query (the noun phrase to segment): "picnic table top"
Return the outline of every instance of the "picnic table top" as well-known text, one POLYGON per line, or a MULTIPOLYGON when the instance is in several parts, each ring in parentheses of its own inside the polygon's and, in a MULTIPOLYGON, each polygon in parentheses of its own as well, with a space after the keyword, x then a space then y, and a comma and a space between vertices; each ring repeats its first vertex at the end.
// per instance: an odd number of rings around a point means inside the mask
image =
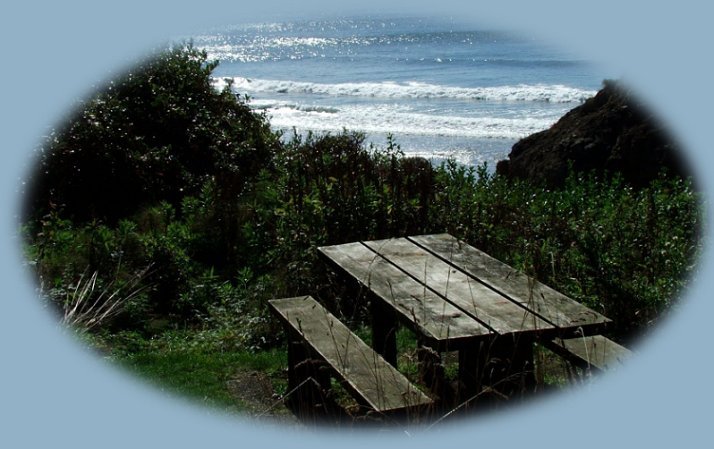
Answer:
POLYGON ((373 241, 355 242, 317 248, 339 270, 356 280, 361 287, 369 290, 372 295, 392 307, 402 321, 417 331, 428 343, 442 347, 456 348, 462 344, 469 344, 478 339, 509 335, 544 336, 548 338, 597 333, 610 320, 602 315, 448 234, 435 234, 373 241))

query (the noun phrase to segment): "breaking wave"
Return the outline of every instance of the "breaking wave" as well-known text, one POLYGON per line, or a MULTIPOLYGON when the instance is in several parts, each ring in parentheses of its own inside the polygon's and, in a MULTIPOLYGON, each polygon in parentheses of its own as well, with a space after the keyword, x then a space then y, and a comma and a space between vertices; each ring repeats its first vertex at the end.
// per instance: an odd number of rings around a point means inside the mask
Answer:
POLYGON ((218 78, 214 80, 216 87, 221 88, 231 81, 234 90, 243 93, 280 94, 317 94, 322 95, 398 99, 433 99, 471 101, 512 102, 580 103, 595 95, 596 91, 585 90, 563 85, 538 84, 530 85, 524 84, 509 86, 481 87, 458 87, 416 82, 399 83, 393 82, 371 82, 324 84, 319 83, 234 77, 236 78, 218 78))

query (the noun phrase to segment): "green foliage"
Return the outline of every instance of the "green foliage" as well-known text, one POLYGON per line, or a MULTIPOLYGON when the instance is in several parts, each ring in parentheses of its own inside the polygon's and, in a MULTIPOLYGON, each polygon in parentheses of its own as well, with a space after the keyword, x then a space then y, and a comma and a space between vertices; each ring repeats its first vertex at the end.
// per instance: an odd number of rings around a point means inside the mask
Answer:
POLYGON ((361 306, 329 274, 317 255, 317 246, 446 231, 613 318, 616 337, 646 328, 669 308, 691 275, 700 248, 701 202, 689 181, 663 177, 645 188, 633 189, 614 177, 571 176, 563 189, 552 190, 496 176, 485 167, 466 167, 449 160, 436 168, 424 159, 406 157, 390 136, 385 148, 365 147, 363 134, 354 133, 296 136, 283 145, 264 119, 228 90, 217 92, 209 80, 216 63, 208 62, 204 53, 187 44, 164 51, 110 84, 48 140, 35 177, 26 216, 27 252, 51 301, 60 306, 84 273, 97 273, 97 287, 128 285, 136 274, 151 265, 141 294, 126 302, 115 320, 95 332, 135 332, 140 339, 178 329, 193 329, 220 351, 257 351, 276 344, 283 335, 267 310, 267 299, 305 294, 316 296, 333 311, 359 326, 361 306))
POLYGON ((359 135, 345 133, 295 140, 278 156, 275 170, 263 171, 230 208, 218 194, 213 181, 205 183, 198 195, 184 197, 179 214, 167 201, 146 208, 110 227, 95 221, 79 225, 52 212, 43 219, 29 251, 46 286, 58 297, 90 267, 106 277, 99 282, 106 284, 114 277, 127 282, 140 269, 152 264, 147 293, 128 306, 122 323, 130 328, 145 329, 156 317, 167 317, 174 325, 201 324, 223 330, 221 340, 232 347, 257 348, 273 344, 281 334, 269 318, 265 301, 273 297, 314 294, 351 318, 360 307, 333 285, 315 251, 319 245, 411 234, 447 231, 601 312, 615 321, 614 331, 621 336, 645 328, 667 310, 692 274, 699 246, 700 202, 690 182, 663 178, 643 189, 631 189, 616 178, 606 181, 584 176, 570 178, 564 189, 551 191, 490 174, 486 167, 467 168, 448 161, 435 169, 411 170, 412 162, 388 146, 387 150, 365 149, 359 135), (226 219, 234 223, 230 240, 220 226, 226 219))
POLYGON ((58 207, 64 216, 82 221, 99 220, 114 222, 135 212, 142 207, 165 200, 177 208, 185 196, 197 194, 208 179, 218 179, 221 195, 228 198, 238 196, 245 185, 269 160, 278 143, 278 137, 271 132, 263 116, 253 113, 247 105, 227 90, 218 93, 212 85, 210 75, 218 63, 208 61, 206 53, 188 44, 173 47, 153 55, 118 79, 111 82, 95 96, 85 103, 63 128, 51 134, 42 149, 39 167, 31 181, 30 203, 26 215, 30 218, 40 217, 58 207))
POLYGON ((432 168, 427 161, 417 158, 405 158, 398 147, 390 140, 386 149, 364 148, 362 134, 345 132, 337 135, 328 134, 317 137, 311 134, 304 140, 296 136, 281 158, 283 177, 280 184, 284 201, 291 209, 299 222, 290 224, 295 233, 300 233, 300 228, 307 228, 313 231, 311 237, 327 244, 370 238, 380 238, 419 232, 422 221, 413 218, 425 217, 432 192, 432 168))
POLYGON ((433 209, 433 220, 453 234, 494 256, 522 270, 543 282, 600 311, 615 321, 611 328, 615 335, 624 336, 647 327, 670 307, 692 274, 695 260, 701 248, 698 231, 701 225, 700 201, 690 181, 662 177, 647 187, 635 189, 626 185, 616 176, 608 180, 598 180, 594 176, 570 175, 564 188, 552 191, 520 181, 507 180, 488 173, 485 166, 475 170, 445 162, 437 171, 436 203, 433 209))
POLYGON ((276 237, 274 259, 289 266, 293 282, 301 282, 306 286, 312 282, 317 246, 424 232, 429 202, 432 195, 432 167, 423 159, 405 158, 397 146, 390 140, 386 149, 365 148, 363 134, 346 132, 317 136, 310 134, 305 138, 296 135, 277 160, 279 166, 278 191, 274 225, 276 237))

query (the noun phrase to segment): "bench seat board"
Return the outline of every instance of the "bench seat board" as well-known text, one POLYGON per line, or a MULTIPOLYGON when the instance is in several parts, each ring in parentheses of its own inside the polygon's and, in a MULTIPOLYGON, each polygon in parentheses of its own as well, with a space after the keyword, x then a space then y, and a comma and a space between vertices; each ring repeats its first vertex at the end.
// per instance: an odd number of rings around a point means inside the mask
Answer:
POLYGON ((386 413, 411 407, 420 407, 432 404, 430 398, 411 384, 409 380, 355 335, 341 322, 310 296, 279 299, 269 301, 271 308, 282 321, 287 324, 307 342, 311 349, 329 364, 338 378, 344 382, 345 386, 375 411, 386 413))
POLYGON ((544 346, 568 359, 573 360, 583 366, 591 366, 603 370, 614 369, 632 356, 632 352, 628 349, 609 339, 601 335, 595 335, 587 337, 578 337, 566 339, 555 339, 544 346))
POLYGON ((445 260, 514 301, 519 303, 558 328, 592 328, 597 329, 611 320, 517 270, 471 246, 466 244, 447 234, 407 237, 413 242, 445 260))

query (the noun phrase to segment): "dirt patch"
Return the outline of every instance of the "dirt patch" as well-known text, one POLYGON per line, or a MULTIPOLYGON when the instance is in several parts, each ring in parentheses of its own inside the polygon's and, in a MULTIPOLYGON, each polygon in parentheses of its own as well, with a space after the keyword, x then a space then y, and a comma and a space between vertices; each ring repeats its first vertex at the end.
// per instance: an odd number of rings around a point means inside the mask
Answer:
POLYGON ((228 381, 227 386, 232 395, 244 406, 247 414, 252 417, 268 421, 297 424, 297 420, 290 410, 285 407, 280 396, 274 391, 270 377, 261 371, 240 370, 228 381))

